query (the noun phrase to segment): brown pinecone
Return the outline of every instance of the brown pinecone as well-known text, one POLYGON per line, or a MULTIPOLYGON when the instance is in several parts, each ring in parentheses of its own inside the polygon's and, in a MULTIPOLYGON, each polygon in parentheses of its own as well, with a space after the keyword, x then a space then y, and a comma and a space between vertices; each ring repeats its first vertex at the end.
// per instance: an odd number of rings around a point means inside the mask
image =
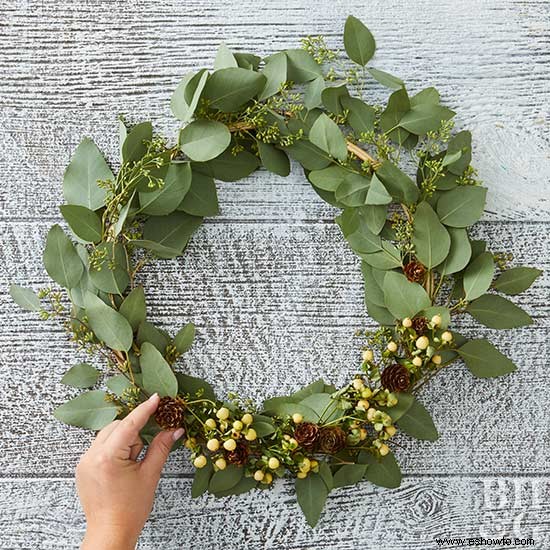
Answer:
POLYGON ((336 426, 337 427, 322 427, 319 434, 318 445, 319 450, 322 452, 333 454, 338 452, 346 446, 346 433, 341 428, 336 426))
POLYGON ((160 401, 155 415, 155 419, 161 428, 164 430, 176 429, 182 426, 183 422, 185 406, 183 401, 181 399, 169 397, 163 397, 160 401))
POLYGON ((423 317, 417 317, 412 320, 412 327, 416 332, 418 336, 421 336, 426 332, 427 328, 428 322, 427 318, 423 317))
POLYGON ((316 424, 307 422, 302 422, 296 426, 294 433, 294 437, 300 446, 304 448, 309 450, 314 448, 317 441, 319 437, 319 428, 316 424))
POLYGON ((228 462, 235 465, 239 466, 243 466, 247 461, 249 454, 249 449, 248 445, 241 441, 238 441, 236 448, 232 451, 227 451, 225 455, 228 462))
POLYGON ((381 378, 381 385, 383 387, 391 392, 402 392, 408 390, 410 383, 410 377, 408 369, 402 365, 397 363, 387 367, 382 371, 381 378))
POLYGON ((417 261, 410 261, 405 265, 403 269, 404 273, 409 281, 414 282, 421 282, 424 278, 425 273, 426 271, 424 265, 417 261))

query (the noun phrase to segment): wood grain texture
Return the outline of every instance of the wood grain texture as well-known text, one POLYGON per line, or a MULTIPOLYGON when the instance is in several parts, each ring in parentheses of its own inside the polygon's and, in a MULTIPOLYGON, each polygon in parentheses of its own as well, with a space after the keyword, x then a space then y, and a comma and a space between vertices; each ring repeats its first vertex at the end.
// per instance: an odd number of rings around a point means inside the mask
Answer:
MULTIPOLYGON (((513 250, 517 263, 537 266, 546 272, 527 296, 516 300, 534 316, 536 326, 514 331, 479 329, 466 319, 460 329, 469 334, 488 334, 519 366, 518 372, 500 381, 475 381, 461 364, 451 367, 421 397, 433 414, 442 436, 438 443, 422 444, 403 438, 397 453, 407 477, 398 491, 382 491, 367 484, 338 491, 329 502, 324 524, 312 533, 297 511, 290 483, 278 484, 273 492, 220 501, 210 498, 190 501, 187 457, 179 452, 170 459, 162 483, 154 514, 143 536, 140 548, 168 548, 325 549, 386 548, 420 550, 436 548, 435 536, 533 536, 539 549, 550 547, 549 502, 550 469, 548 335, 550 320, 549 292, 550 162, 548 128, 550 121, 550 7, 547 1, 493 0, 439 1, 282 0, 278 2, 111 0, 0 0, 0 236, 0 423, 0 549, 76 548, 84 526, 71 478, 75 463, 90 441, 90 433, 61 425, 51 417, 51 407, 65 400, 71 391, 57 383, 68 366, 79 359, 60 328, 17 310, 6 293, 9 282, 29 283, 34 289, 49 283, 39 260, 47 226, 58 219, 63 169, 83 134, 93 137, 111 160, 117 158, 116 114, 131 113, 133 121, 151 118, 160 130, 174 136, 178 128, 169 111, 169 96, 184 72, 212 64, 217 46, 223 40, 233 49, 266 53, 296 45, 307 33, 324 34, 330 46, 341 48, 341 31, 348 12, 362 18, 374 32, 380 49, 373 65, 402 77, 413 91, 435 84, 447 104, 458 112, 457 125, 474 133, 474 162, 490 191, 484 222, 475 227, 476 236, 488 239, 492 250, 513 250)), ((374 325, 364 314, 359 266, 332 223, 336 211, 319 200, 296 166, 287 179, 260 172, 242 182, 219 185, 221 216, 201 228, 184 259, 151 266, 142 274, 153 319, 171 330, 192 319, 199 328, 198 340, 181 368, 210 380, 221 395, 230 388, 259 400, 278 392, 288 392, 320 376, 340 383, 357 367, 358 344, 353 331, 374 325)), ((383 101, 387 94, 373 83, 368 92, 373 101, 383 101)))
MULTIPOLYGON (((219 499, 209 496, 190 500, 190 479, 163 479, 160 484, 154 510, 141 538, 139 549, 152 548, 208 550, 236 549, 257 550, 328 550, 336 548, 343 550, 386 548, 394 550, 433 550, 439 547, 435 539, 444 537, 531 538, 536 543, 528 548, 547 550, 549 543, 550 477, 489 477, 475 480, 467 477, 428 479, 413 476, 405 479, 399 490, 385 490, 363 483, 356 487, 336 490, 329 498, 323 518, 333 518, 321 523, 313 533, 299 513, 291 484, 287 482, 279 484, 267 494, 256 491, 246 495, 219 499)), ((78 548, 85 527, 71 480, 45 479, 41 480, 1 480, 0 488, 7 501, 0 511, 1 549, 39 549, 78 548)))

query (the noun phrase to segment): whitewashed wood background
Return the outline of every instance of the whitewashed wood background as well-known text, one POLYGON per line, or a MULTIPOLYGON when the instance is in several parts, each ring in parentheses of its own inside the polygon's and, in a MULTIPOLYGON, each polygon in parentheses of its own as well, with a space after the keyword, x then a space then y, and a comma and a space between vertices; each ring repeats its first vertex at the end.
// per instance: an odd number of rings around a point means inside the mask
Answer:
MULTIPOLYGON (((76 357, 62 330, 19 311, 8 297, 8 282, 29 283, 37 289, 48 281, 40 260, 45 231, 59 216, 63 167, 83 135, 92 136, 112 159, 117 158, 116 114, 130 113, 133 121, 149 119, 174 136, 176 127, 169 110, 170 94, 184 72, 211 63, 220 40, 237 49, 266 53, 295 45, 304 34, 324 34, 331 46, 340 48, 344 20, 349 12, 365 20, 380 45, 375 66, 403 77, 413 91, 432 84, 439 88, 446 103, 458 111, 457 125, 473 130, 476 166, 491 191, 485 217, 474 231, 496 250, 511 249, 519 262, 544 268, 545 274, 521 304, 534 315, 535 326, 497 334, 485 329, 519 365, 519 372, 499 381, 474 381, 462 365, 453 366, 422 394, 442 433, 439 442, 422 444, 403 439, 397 453, 405 474, 401 489, 383 491, 367 484, 333 493, 319 528, 310 531, 297 509, 290 484, 280 484, 271 492, 220 500, 208 497, 193 501, 189 498, 190 471, 183 454, 172 456, 139 548, 250 549, 433 549, 436 537, 533 537, 537 548, 550 549, 550 398, 549 337, 550 117, 550 3, 543 1, 483 0, 346 0, 280 0, 276 2, 173 0, 0 0, 0 225, 2 237, 0 256, 0 549, 77 548, 85 527, 74 489, 73 468, 92 435, 57 423, 50 412, 71 393, 57 382, 76 357)), ((347 251, 333 223, 334 211, 319 200, 297 169, 286 180, 261 172, 243 182, 220 185, 222 215, 203 226, 183 260, 166 262, 145 272, 149 304, 155 318, 171 329, 191 319, 199 328, 199 338, 185 366, 188 371, 208 378, 221 393, 229 388, 258 399, 295 389, 319 376, 340 383, 357 365, 358 355, 354 329, 373 325, 364 313, 359 265, 347 251)))

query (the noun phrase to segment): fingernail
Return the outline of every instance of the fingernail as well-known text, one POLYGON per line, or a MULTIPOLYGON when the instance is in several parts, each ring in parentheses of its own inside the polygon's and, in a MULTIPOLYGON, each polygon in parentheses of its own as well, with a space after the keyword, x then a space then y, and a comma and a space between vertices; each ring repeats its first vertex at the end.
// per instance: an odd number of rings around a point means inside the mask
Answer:
POLYGON ((185 432, 184 428, 179 428, 174 432, 172 437, 174 441, 176 441, 181 438, 184 434, 185 432))
POLYGON ((152 401, 157 399, 158 397, 158 393, 156 393, 152 394, 149 398, 148 401, 152 401))

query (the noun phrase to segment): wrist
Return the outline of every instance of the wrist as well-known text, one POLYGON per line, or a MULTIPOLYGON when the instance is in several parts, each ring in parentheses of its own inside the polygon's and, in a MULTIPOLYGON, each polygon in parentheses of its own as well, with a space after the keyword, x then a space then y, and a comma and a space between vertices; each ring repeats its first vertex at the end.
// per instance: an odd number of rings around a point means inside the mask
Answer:
POLYGON ((88 524, 84 539, 81 546, 81 550, 135 550, 139 534, 129 533, 127 529, 124 529, 117 526, 96 526, 88 524))

